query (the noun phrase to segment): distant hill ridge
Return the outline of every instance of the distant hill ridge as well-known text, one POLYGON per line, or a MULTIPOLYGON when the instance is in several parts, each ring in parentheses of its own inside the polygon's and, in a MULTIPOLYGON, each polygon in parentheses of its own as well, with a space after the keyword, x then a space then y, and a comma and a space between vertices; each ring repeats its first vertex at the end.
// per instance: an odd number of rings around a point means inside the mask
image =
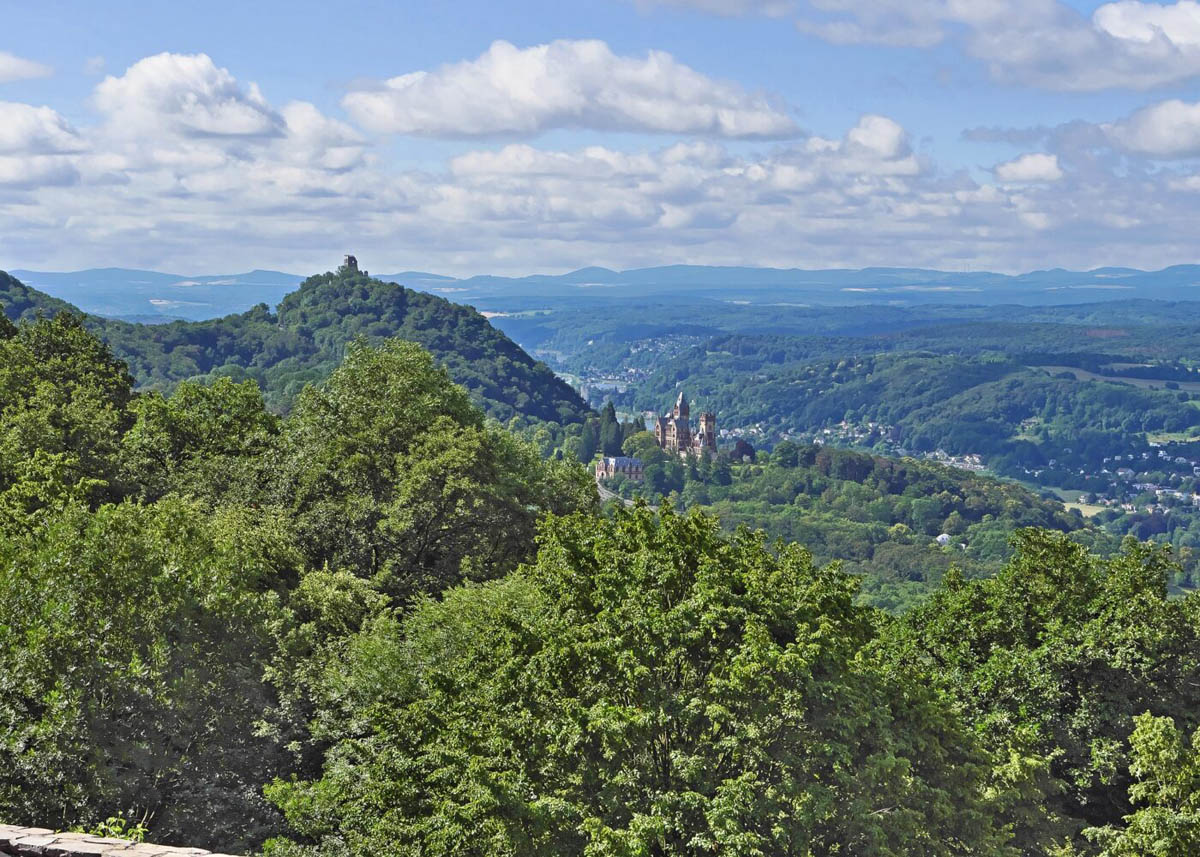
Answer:
MULTIPOLYGON (((210 320, 151 325, 136 324, 90 316, 88 322, 127 364, 142 388, 168 389, 184 379, 224 376, 257 381, 271 407, 285 411, 305 384, 323 380, 341 361, 347 343, 360 335, 375 340, 397 336, 422 344, 495 417, 505 421, 517 415, 564 423, 580 420, 589 410, 576 393, 541 362, 536 361, 474 309, 361 274, 340 272, 310 276, 280 302, 276 313, 263 303, 244 312, 210 320)), ((30 287, 8 274, 0 271, 0 304, 13 320, 77 309, 72 305, 30 287)))
MULTIPOLYGON (((489 309, 511 309, 504 302, 519 298, 580 299, 643 297, 653 295, 767 303, 780 300, 825 305, 876 303, 919 305, 935 303, 1059 305, 1125 298, 1192 300, 1200 299, 1200 265, 1177 265, 1153 272, 1114 266, 1077 271, 1055 268, 1012 275, 985 271, 947 271, 919 268, 808 269, 731 266, 669 265, 620 271, 592 266, 561 274, 537 274, 515 277, 485 275, 457 278, 417 270, 380 275, 379 279, 465 301, 482 302, 489 309)), ((261 302, 273 307, 300 284, 301 276, 275 271, 257 270, 240 274, 186 276, 134 269, 108 268, 63 273, 16 270, 11 272, 25 283, 95 314, 120 318, 175 317, 200 320, 244 311, 261 302)))

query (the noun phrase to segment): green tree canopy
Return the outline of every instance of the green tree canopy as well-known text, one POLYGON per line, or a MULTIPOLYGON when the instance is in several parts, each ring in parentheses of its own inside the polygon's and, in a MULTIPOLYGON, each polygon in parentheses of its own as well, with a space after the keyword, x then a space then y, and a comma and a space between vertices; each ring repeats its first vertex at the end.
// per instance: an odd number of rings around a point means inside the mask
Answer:
POLYGON ((1194 732, 1189 742, 1170 717, 1155 717, 1148 712, 1135 718, 1136 726, 1129 741, 1132 747, 1130 773, 1136 780, 1130 788, 1130 799, 1139 808, 1125 819, 1125 826, 1119 828, 1111 826, 1087 831, 1088 836, 1102 846, 1100 857, 1189 857, 1200 852, 1200 730, 1194 732))
POLYGON ((245 501, 261 499, 261 481, 265 479, 264 461, 277 439, 280 420, 267 410, 260 392, 253 381, 237 383, 228 378, 216 378, 210 385, 190 381, 180 384, 168 399, 157 393, 143 394, 131 404, 137 420, 122 441, 122 458, 128 479, 140 487, 143 498, 154 500, 170 491, 215 502, 230 495, 245 501))
POLYGON ((0 332, 0 515, 18 517, 54 503, 66 496, 77 497, 93 504, 120 496, 118 448, 122 434, 132 422, 128 409, 134 383, 123 362, 115 359, 107 347, 84 328, 79 317, 63 312, 52 319, 40 318, 15 328, 9 323, 0 332))
POLYGON ((255 722, 275 704, 262 667, 272 656, 274 627, 279 620, 278 581, 295 574, 297 557, 276 519, 246 510, 227 509, 214 516, 174 499, 151 506, 107 505, 94 512, 69 506, 26 535, 0 537, 0 817, 11 823, 50 826, 93 825, 113 815, 147 820, 158 838, 233 849, 256 843, 275 828, 279 820, 259 795, 259 785, 281 770, 287 756, 271 739, 255 736, 255 722))
POLYGON ((437 592, 466 575, 481 578, 499 575, 530 554, 537 515, 545 511, 565 511, 593 504, 596 492, 580 471, 557 462, 542 462, 533 448, 485 421, 468 396, 420 345, 392 339, 375 349, 360 340, 352 344, 343 363, 323 386, 306 388, 284 428, 284 442, 276 494, 278 503, 291 508, 311 564, 347 568, 375 581, 381 589, 401 601, 423 592, 437 592))
POLYGON ((1166 551, 1131 542, 1114 558, 1102 560, 1060 534, 1028 529, 1017 534, 1017 554, 996 578, 967 582, 952 574, 934 597, 895 623, 886 649, 897 663, 919 663, 955 702, 998 760, 1024 758, 1050 775, 1033 799, 1040 809, 1018 824, 1019 841, 1030 854, 1044 853, 1053 840, 1129 814, 1128 739, 1133 716, 1148 709, 1194 728, 1200 718, 1200 632, 1196 599, 1176 600, 1167 597, 1167 579, 1175 568, 1166 551))
MULTIPOLYGON (((453 590, 440 602, 426 602, 406 621, 379 617, 353 643, 346 663, 330 674, 344 707, 335 718, 323 778, 312 782, 279 782, 268 791, 300 834, 317 844, 317 852, 383 855, 606 855, 793 854, 952 855, 1005 853, 982 796, 985 765, 951 715, 901 671, 880 666, 863 652, 873 635, 872 613, 854 605, 855 582, 832 568, 817 568, 801 548, 775 553, 748 531, 725 538, 710 517, 655 514, 644 506, 607 522, 580 515, 546 523, 537 562, 496 583, 453 590)), ((279 841, 271 853, 294 853, 298 848, 279 841)))

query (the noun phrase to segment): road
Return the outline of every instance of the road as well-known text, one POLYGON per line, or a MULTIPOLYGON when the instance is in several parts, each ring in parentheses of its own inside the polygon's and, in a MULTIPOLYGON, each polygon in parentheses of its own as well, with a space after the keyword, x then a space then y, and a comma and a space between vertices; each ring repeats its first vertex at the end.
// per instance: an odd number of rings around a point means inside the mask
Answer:
POLYGON ((631 500, 625 499, 604 487, 598 480, 596 484, 601 500, 606 501, 612 499, 618 500, 628 507, 632 507, 635 503, 631 500))

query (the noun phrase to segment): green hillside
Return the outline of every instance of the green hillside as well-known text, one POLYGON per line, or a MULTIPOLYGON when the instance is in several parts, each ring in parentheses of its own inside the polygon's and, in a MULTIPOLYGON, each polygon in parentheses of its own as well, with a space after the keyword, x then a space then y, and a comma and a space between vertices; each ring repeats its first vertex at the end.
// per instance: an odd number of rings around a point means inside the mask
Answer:
MULTIPOLYGON (((147 326, 89 316, 88 325, 128 364, 141 389, 169 390, 183 380, 223 377, 257 381, 270 408, 286 412, 305 385, 322 380, 341 362, 349 343, 362 336, 372 343, 395 336, 423 345, 491 415, 505 422, 517 414, 558 423, 578 422, 588 410, 580 398, 544 364, 535 360, 472 308, 353 272, 341 272, 312 276, 283 300, 275 313, 263 304, 243 313, 206 321, 147 326)), ((0 271, 0 303, 11 320, 33 317, 38 311, 51 315, 74 307, 29 287, 0 271)))
MULTIPOLYGON (((817 357, 805 341, 724 337, 685 349, 650 372, 622 406, 648 409, 682 391, 720 415, 722 426, 759 429, 764 439, 802 435, 849 423, 868 432, 858 443, 890 452, 898 448, 920 453, 941 449, 952 454, 981 454, 993 471, 1022 478, 1031 470, 1042 471, 1043 483, 1072 488, 1092 488, 1078 476, 1097 472, 1114 453, 1144 452, 1147 433, 1188 433, 1200 428, 1200 411, 1180 381, 1171 381, 1172 389, 1149 389, 1137 378, 1109 377, 1078 380, 1074 370, 1050 371, 1029 364, 1043 355, 951 354, 922 351, 874 353, 853 349, 817 357)), ((1147 370, 1163 374, 1176 369, 1171 366, 1147 370)))
POLYGON ((932 591, 953 565, 969 577, 991 577, 1012 555, 1011 534, 1020 528, 1035 527, 1071 534, 1072 539, 1107 555, 1117 548, 1119 540, 1089 524, 1081 515, 1067 512, 1058 501, 1041 499, 1017 484, 913 459, 896 460, 845 449, 782 442, 769 454, 759 453, 754 461, 731 461, 725 454, 714 460, 684 461, 659 451, 647 433, 631 438, 627 446, 646 462, 644 482, 612 478, 606 486, 624 498, 642 497, 652 502, 664 495, 675 501, 677 508, 712 512, 730 532, 741 526, 764 531, 769 539, 805 545, 819 562, 841 561, 845 570, 862 576, 864 601, 891 610, 904 610, 932 591), (943 534, 950 537, 944 546, 934 540, 943 534))
MULTIPOLYGON (((787 546, 744 528, 724 535, 715 516, 647 507, 599 509, 591 476, 578 463, 550 458, 485 417, 428 352, 408 341, 354 342, 322 386, 306 388, 286 415, 271 414, 253 382, 179 383, 168 396, 136 392, 123 363, 72 313, 12 325, 0 318, 0 819, 273 857, 508 855, 1099 857, 1195 855, 1200 753, 1200 593, 1168 593, 1181 570, 1167 550, 1128 542, 1112 553, 1078 520, 1010 485, 842 450, 779 443, 770 454, 696 463, 681 492, 748 523, 792 523, 787 546), (897 617, 862 602, 899 604, 923 581, 924 603, 897 617), (872 552, 848 568, 819 560, 862 544, 872 552), (956 539, 943 558, 928 542, 940 530, 956 539), (847 572, 873 568, 881 577, 863 582, 847 572), (969 579, 1000 554, 992 577, 969 579)), ((626 430, 606 408, 596 438, 605 446, 626 430)), ((658 483, 675 476, 659 460, 658 483)))

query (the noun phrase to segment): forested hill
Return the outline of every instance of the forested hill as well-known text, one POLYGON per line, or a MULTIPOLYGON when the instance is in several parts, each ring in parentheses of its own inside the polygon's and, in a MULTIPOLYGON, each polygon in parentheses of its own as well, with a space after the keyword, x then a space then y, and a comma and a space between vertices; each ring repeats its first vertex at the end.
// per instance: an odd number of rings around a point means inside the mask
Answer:
MULTIPOLYGON (((560 423, 576 422, 588 411, 585 403, 543 363, 536 361, 474 309, 351 271, 311 276, 273 312, 264 304, 245 312, 207 321, 148 326, 89 316, 88 323, 126 363, 141 388, 166 390, 183 380, 228 376, 235 380, 252 379, 259 384, 270 407, 286 411, 305 384, 321 381, 341 362, 348 344, 360 335, 374 342, 395 336, 421 344, 495 417, 505 422, 517 414, 560 423)), ((0 302, 10 319, 28 318, 40 311, 49 315, 74 307, 27 286, 0 271, 0 302)))
POLYGON ((58 299, 28 286, 4 271, 0 271, 0 301, 7 317, 13 321, 30 320, 40 313, 46 315, 53 315, 63 311, 79 311, 66 301, 58 299))

